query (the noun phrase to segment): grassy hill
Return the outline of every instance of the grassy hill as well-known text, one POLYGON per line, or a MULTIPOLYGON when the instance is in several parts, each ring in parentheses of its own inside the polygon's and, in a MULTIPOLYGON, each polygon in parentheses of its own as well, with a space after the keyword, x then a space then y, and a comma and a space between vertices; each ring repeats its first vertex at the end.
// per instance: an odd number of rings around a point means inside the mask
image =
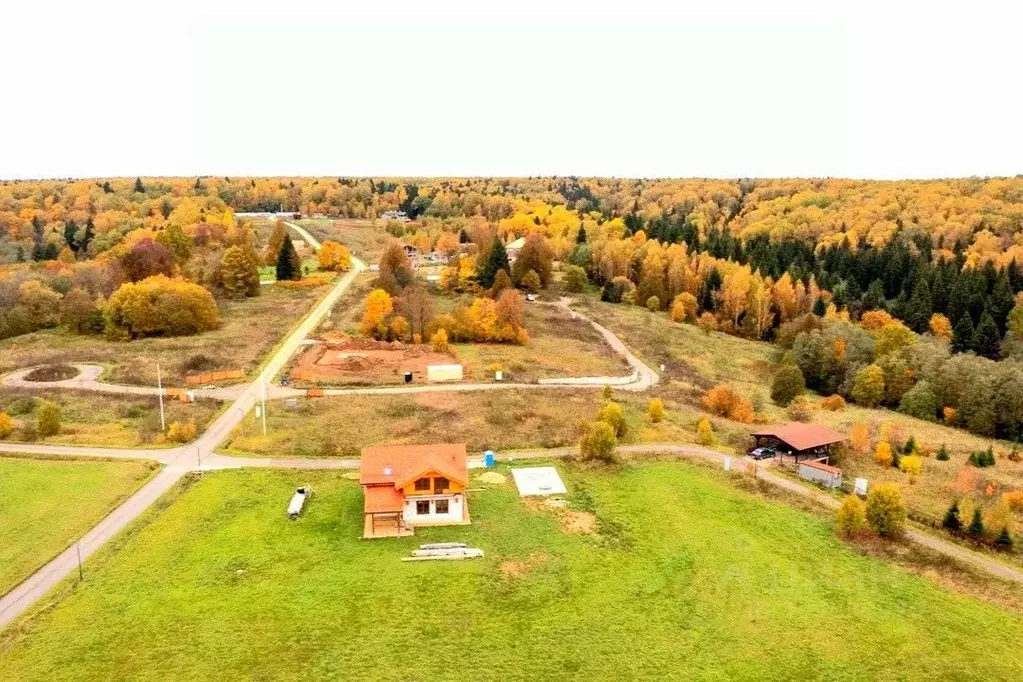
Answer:
POLYGON ((380 679, 586 679, 1019 679, 1023 671, 1017 644, 1023 636, 1023 617, 952 593, 853 550, 836 540, 829 522, 735 489, 717 472, 677 462, 631 464, 618 471, 562 468, 571 494, 568 512, 522 501, 511 484, 472 484, 470 527, 436 528, 402 540, 360 541, 362 495, 358 485, 333 472, 227 471, 208 475, 88 564, 86 585, 60 591, 52 607, 37 610, 0 638, 0 678, 26 680, 380 679), (423 541, 464 540, 487 553, 480 561, 404 564, 398 559, 423 541), (316 493, 305 515, 295 523, 283 513, 294 485, 309 483, 316 493))

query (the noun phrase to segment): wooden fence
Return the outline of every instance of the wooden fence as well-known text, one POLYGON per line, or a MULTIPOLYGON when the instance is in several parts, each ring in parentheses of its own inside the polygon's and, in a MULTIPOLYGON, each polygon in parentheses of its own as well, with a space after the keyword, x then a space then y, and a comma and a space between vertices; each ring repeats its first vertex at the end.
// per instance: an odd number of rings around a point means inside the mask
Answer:
POLYGON ((200 384, 213 383, 224 380, 245 378, 245 371, 238 369, 234 370, 226 370, 186 375, 186 384, 190 386, 200 384))

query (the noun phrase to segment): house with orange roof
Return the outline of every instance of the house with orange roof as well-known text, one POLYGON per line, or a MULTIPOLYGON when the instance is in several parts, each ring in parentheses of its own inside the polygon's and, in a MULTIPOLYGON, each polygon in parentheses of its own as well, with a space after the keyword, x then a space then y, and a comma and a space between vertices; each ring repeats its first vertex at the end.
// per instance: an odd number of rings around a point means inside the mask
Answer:
POLYGON ((374 446, 362 449, 360 479, 364 492, 364 538, 405 536, 413 534, 415 527, 435 525, 465 525, 470 523, 465 491, 469 481, 466 448, 465 444, 433 444, 423 445, 374 446))

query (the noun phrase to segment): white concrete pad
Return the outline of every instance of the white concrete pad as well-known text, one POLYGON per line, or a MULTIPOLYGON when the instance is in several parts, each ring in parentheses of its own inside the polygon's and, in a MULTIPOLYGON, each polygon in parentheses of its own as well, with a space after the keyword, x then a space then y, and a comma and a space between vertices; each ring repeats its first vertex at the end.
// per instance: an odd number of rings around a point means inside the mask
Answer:
POLYGON ((520 496, 540 496, 565 494, 567 490, 557 471, 554 467, 534 467, 532 468, 515 468, 511 470, 520 496))

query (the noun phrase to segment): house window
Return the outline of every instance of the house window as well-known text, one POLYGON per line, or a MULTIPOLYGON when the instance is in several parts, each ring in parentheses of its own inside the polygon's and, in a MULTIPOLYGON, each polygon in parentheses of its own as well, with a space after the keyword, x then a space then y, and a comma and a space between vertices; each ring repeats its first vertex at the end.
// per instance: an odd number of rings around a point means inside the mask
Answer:
POLYGON ((448 489, 450 484, 448 478, 438 477, 434 479, 434 491, 439 492, 448 489))
POLYGON ((435 512, 438 514, 447 514, 449 511, 449 500, 444 499, 440 500, 436 500, 435 505, 435 512))
POLYGON ((430 491, 430 478, 422 478, 415 481, 414 486, 415 491, 426 491, 426 492, 430 491))
POLYGON ((430 501, 416 501, 416 511, 417 515, 428 515, 430 512, 430 501))

